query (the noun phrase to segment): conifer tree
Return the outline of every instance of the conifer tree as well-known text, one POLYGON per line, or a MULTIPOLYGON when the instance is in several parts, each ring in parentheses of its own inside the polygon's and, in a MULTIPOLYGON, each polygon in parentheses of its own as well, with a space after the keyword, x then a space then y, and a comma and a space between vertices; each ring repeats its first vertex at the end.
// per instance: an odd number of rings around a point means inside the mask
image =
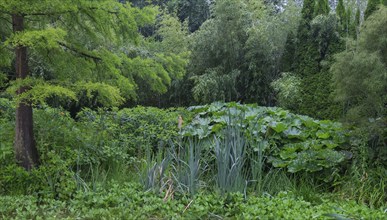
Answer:
POLYGON ((296 45, 297 37, 292 33, 294 32, 290 32, 287 37, 287 39, 285 45, 284 52, 281 58, 280 64, 281 66, 280 68, 281 72, 291 72, 293 67, 295 56, 296 45))
POLYGON ((346 21, 346 11, 344 5, 343 0, 339 0, 336 8, 336 14, 339 18, 340 23, 345 29, 346 21))
POLYGON ((373 12, 377 10, 379 6, 382 2, 381 0, 368 0, 366 9, 364 13, 364 19, 366 20, 373 12))
MULTIPOLYGON (((136 88, 139 81, 148 85, 149 89, 154 92, 165 92, 173 74, 173 70, 176 66, 172 59, 166 54, 155 54, 151 57, 136 47, 142 39, 138 32, 139 27, 153 22, 157 13, 155 9, 147 7, 142 9, 134 8, 127 4, 123 4, 115 0, 92 1, 86 0, 52 0, 48 1, 30 0, 27 5, 24 0, 5 0, 0 2, 0 18, 9 23, 4 26, 3 39, 0 43, 0 58, 10 50, 14 50, 13 58, 15 66, 14 72, 16 80, 7 89, 9 93, 16 93, 15 99, 18 103, 16 111, 16 127, 14 147, 16 158, 19 164, 28 171, 39 164, 39 155, 35 144, 33 132, 33 106, 45 101, 49 98, 59 100, 76 100, 81 98, 100 105, 115 106, 122 104, 125 100, 137 98, 136 88)), ((3 68, 7 68, 12 62, 3 62, 3 68)))
POLYGON ((204 22, 210 17, 210 8, 209 4, 207 0, 180 0, 177 7, 177 14, 181 21, 188 20, 188 24, 190 32, 193 32, 197 30, 202 24, 204 22))
POLYGON ((299 76, 304 76, 309 74, 318 72, 318 65, 316 65, 316 60, 318 56, 318 53, 316 49, 313 45, 313 39, 310 37, 311 23, 314 17, 315 1, 311 0, 305 0, 303 6, 301 13, 301 18, 299 27, 297 33, 297 40, 295 56, 295 64, 293 69, 292 67, 292 71, 296 72, 299 76))
POLYGON ((317 0, 317 1, 314 11, 314 17, 321 14, 324 15, 328 14, 330 10, 328 2, 328 0, 317 0))
POLYGON ((361 9, 357 8, 356 13, 353 19, 349 18, 348 17, 348 22, 349 26, 348 29, 349 36, 353 37, 355 39, 357 38, 358 32, 360 25, 360 10, 361 9))
MULTIPOLYGON (((300 25, 297 34, 297 39, 295 49, 294 63, 291 68, 286 67, 289 55, 286 51, 282 59, 283 70, 292 72, 301 79, 300 90, 300 101, 292 105, 298 113, 307 114, 319 118, 332 118, 337 117, 338 113, 337 109, 330 95, 332 90, 329 84, 331 76, 328 71, 329 63, 333 54, 342 49, 342 43, 337 36, 336 23, 337 21, 335 16, 329 14, 329 8, 327 1, 319 0, 315 5, 313 1, 305 1, 302 9, 300 25)), ((287 44, 286 49, 292 45, 287 44)))

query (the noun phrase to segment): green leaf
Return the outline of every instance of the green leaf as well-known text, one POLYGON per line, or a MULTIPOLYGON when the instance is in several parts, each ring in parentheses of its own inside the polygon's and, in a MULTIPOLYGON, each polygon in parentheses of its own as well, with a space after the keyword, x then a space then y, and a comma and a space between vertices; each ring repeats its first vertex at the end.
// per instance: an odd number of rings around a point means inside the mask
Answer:
POLYGON ((281 122, 276 122, 274 121, 270 123, 269 126, 271 128, 278 133, 280 133, 286 130, 287 129, 287 125, 286 124, 281 122))
POLYGON ((286 130, 284 132, 285 135, 290 138, 299 138, 302 132, 300 132, 302 131, 298 129, 293 127, 291 127, 286 130))
POLYGON ((325 132, 321 130, 320 130, 316 132, 316 136, 319 138, 324 139, 328 139, 330 136, 329 132, 325 132))
POLYGON ((288 159, 293 159, 297 157, 297 153, 295 152, 283 150, 283 151, 280 152, 280 157, 285 160, 288 159))
POLYGON ((287 167, 289 162, 276 158, 273 157, 269 157, 269 162, 271 162, 272 163, 274 167, 283 168, 283 167, 287 167))

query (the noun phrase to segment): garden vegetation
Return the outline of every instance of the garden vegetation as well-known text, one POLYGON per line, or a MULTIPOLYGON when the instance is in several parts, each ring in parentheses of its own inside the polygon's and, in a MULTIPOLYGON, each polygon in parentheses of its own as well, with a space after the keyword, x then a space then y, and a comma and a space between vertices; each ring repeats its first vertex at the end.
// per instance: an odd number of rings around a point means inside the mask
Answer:
POLYGON ((280 0, 156 0, 152 1, 124 0, 56 0, 44 1, 2 0, 0 8, 0 219, 387 219, 387 2, 379 0, 342 1, 280 0))

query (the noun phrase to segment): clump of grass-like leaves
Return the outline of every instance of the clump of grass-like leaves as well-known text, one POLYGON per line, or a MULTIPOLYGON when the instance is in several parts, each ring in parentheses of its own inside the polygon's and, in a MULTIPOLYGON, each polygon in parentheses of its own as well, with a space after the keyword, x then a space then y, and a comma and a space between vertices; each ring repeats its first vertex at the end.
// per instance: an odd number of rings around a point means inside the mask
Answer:
MULTIPOLYGON (((243 132, 239 126, 235 123, 231 123, 223 130, 223 136, 219 137, 214 137, 215 147, 214 151, 215 153, 217 171, 216 175, 216 179, 217 185, 222 193, 233 192, 243 192, 246 186, 246 176, 243 171, 243 169, 246 159, 246 150, 248 143, 244 137, 243 132)), ((230 121, 234 119, 229 117, 230 121)))

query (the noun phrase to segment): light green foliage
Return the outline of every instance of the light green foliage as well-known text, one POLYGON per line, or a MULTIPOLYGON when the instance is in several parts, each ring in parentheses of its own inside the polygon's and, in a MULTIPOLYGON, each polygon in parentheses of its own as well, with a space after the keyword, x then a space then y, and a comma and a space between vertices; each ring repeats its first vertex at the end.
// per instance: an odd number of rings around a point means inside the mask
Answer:
MULTIPOLYGON (((188 136, 193 136, 203 139, 212 137, 212 135, 217 135, 222 136, 221 131, 229 125, 238 126, 244 130, 244 136, 250 141, 256 142, 265 141, 268 146, 265 150, 266 153, 270 153, 270 163, 275 167, 283 167, 288 169, 288 171, 293 173, 301 171, 315 172, 320 171, 325 169, 329 172, 334 171, 336 166, 345 160, 345 154, 338 150, 347 148, 349 144, 348 135, 340 123, 328 121, 321 121, 315 120, 306 116, 296 115, 284 110, 277 108, 259 107, 255 105, 242 105, 234 103, 215 103, 211 105, 193 107, 191 108, 197 115, 194 119, 183 131, 183 135, 188 136), (241 122, 231 120, 230 117, 242 117, 241 122)), ((254 149, 254 145, 247 148, 254 149)))
MULTIPOLYGON (((74 89, 74 83, 79 89, 77 95, 85 93, 88 100, 83 103, 81 98, 79 105, 87 105, 98 99, 98 105, 114 106, 122 104, 126 100, 142 99, 139 95, 148 92, 160 94, 166 92, 173 79, 182 77, 185 73, 185 66, 187 62, 187 52, 177 52, 166 47, 172 47, 171 42, 182 37, 179 35, 173 36, 169 34, 172 30, 160 29, 166 42, 163 50, 159 51, 151 47, 146 46, 148 51, 146 56, 140 53, 141 47, 147 41, 152 41, 141 36, 138 29, 146 25, 153 24, 158 12, 156 8, 151 7, 135 8, 117 1, 89 1, 85 0, 69 1, 32 1, 27 4, 21 1, 1 1, 0 10, 9 14, 18 13, 25 16, 25 30, 21 32, 12 34, 11 26, 1 32, 6 39, 0 45, 0 55, 4 49, 11 49, 17 46, 27 46, 30 60, 30 75, 34 78, 44 79, 47 85, 54 85, 49 90, 57 90, 56 94, 57 98, 64 93, 69 94, 65 89, 74 89), (139 92, 139 88, 145 90, 139 92)), ((11 64, 5 53, 0 63, 2 68, 7 68, 11 64)), ((10 15, 4 14, 5 19, 12 20, 10 15)), ((24 99, 31 95, 25 95, 24 99)), ((51 101, 46 99, 41 101, 51 101)))
POLYGON ((301 98, 301 79, 293 74, 291 73, 282 73, 282 76, 271 84, 274 89, 277 93, 278 101, 277 99, 279 106, 280 106, 287 109, 296 109, 298 104, 302 101, 301 98))
POLYGON ((55 29, 56 28, 47 28, 47 29, 36 31, 35 30, 31 31, 15 33, 5 41, 5 46, 9 46, 9 45, 13 47, 23 46, 31 48, 37 47, 50 49, 54 48, 58 48, 60 46, 57 42, 65 41, 64 40, 66 33, 65 31, 59 28, 55 29))
POLYGON ((160 23, 157 32, 158 36, 159 35, 163 38, 158 49, 164 51, 172 52, 177 54, 182 53, 186 53, 188 48, 188 28, 186 23, 180 23, 178 19, 169 14, 165 13, 162 15, 162 19, 160 23))
POLYGON ((125 99, 121 96, 120 91, 117 87, 114 87, 104 83, 95 83, 90 82, 86 83, 76 83, 75 88, 80 97, 83 97, 79 94, 85 93, 86 98, 92 102, 96 103, 100 104, 103 106, 119 106, 124 100, 125 99))
POLYGON ((41 104, 45 103, 48 98, 54 98, 64 100, 77 100, 75 92, 67 88, 60 86, 55 85, 51 85, 40 79, 34 79, 29 77, 25 79, 19 79, 15 81, 7 88, 7 92, 11 95, 15 96, 15 100, 17 103, 24 102, 28 102, 34 105, 41 104), (21 87, 32 88, 20 95, 16 96, 16 91, 21 87))
POLYGON ((205 73, 199 76, 193 76, 191 79, 195 81, 195 86, 192 90, 192 94, 196 101, 203 102, 203 103, 216 101, 218 100, 229 101, 235 99, 237 95, 236 81, 238 76, 240 73, 237 69, 228 74, 224 74, 224 70, 219 68, 215 68, 213 69, 207 69, 205 73))

